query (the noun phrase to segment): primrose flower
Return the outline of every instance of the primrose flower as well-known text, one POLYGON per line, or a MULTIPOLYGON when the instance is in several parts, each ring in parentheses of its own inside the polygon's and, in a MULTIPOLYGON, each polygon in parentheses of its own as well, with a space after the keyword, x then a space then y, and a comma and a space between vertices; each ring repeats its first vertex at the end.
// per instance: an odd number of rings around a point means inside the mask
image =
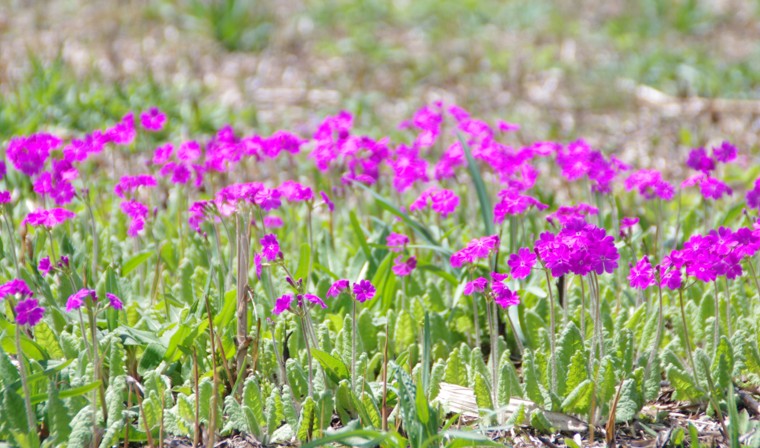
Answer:
POLYGON ((512 275, 515 279, 522 279, 527 277, 530 273, 537 260, 536 256, 527 246, 519 249, 518 253, 510 255, 509 259, 507 264, 510 266, 512 275))
POLYGON ((66 221, 75 217, 75 213, 65 209, 58 208, 48 210, 44 209, 39 209, 29 213, 25 218, 22 223, 31 225, 32 226, 44 226, 50 228, 52 228, 66 221))
POLYGON ((140 116, 141 123, 144 129, 148 131, 155 132, 162 130, 166 122, 166 115, 162 112, 156 107, 152 107, 147 111, 143 112, 140 116))
POLYGON ((499 281, 493 283, 492 289, 493 293, 494 302, 498 305, 505 309, 511 306, 516 306, 520 304, 520 300, 519 296, 516 291, 513 291, 508 287, 499 281))
POLYGON ((402 193, 412 187, 415 182, 425 182, 429 181, 427 170, 428 165, 426 161, 420 157, 418 149, 401 144, 394 152, 392 158, 386 160, 393 170, 394 174, 393 185, 398 192, 402 193))
POLYGON ((274 234, 266 234, 260 241, 262 248, 262 253, 264 257, 268 261, 274 261, 277 257, 280 251, 278 240, 274 234))
POLYGON ((260 206, 262 210, 267 211, 279 208, 281 206, 280 193, 277 189, 271 189, 263 187, 255 193, 254 199, 254 203, 259 206, 260 206))
POLYGON ((529 196, 520 194, 516 189, 505 189, 498 193, 500 200, 494 207, 494 223, 500 224, 505 220, 508 215, 518 215, 523 213, 531 207, 535 207, 539 210, 545 210, 547 206, 534 198, 529 196))
POLYGON ((504 132, 515 132, 520 130, 521 126, 518 124, 507 122, 503 120, 498 120, 496 124, 499 131, 504 132))
POLYGON ((701 171, 707 173, 715 169, 715 163, 713 159, 707 155, 706 149, 702 148, 695 148, 690 151, 686 162, 687 166, 697 171, 701 171))
POLYGON ((456 207, 459 205, 460 199, 452 190, 440 189, 436 187, 431 187, 424 191, 417 200, 412 203, 409 208, 410 211, 421 210, 430 204, 433 211, 439 214, 444 218, 455 211, 456 207))
POLYGON ((326 297, 329 298, 335 298, 339 296, 342 292, 349 289, 350 284, 349 280, 345 279, 341 279, 334 282, 330 287, 327 292, 326 297))
POLYGON ((8 295, 14 296, 18 295, 22 296, 31 296, 32 292, 24 280, 18 279, 14 279, 0 285, 0 300, 4 299, 8 295))
POLYGON ((632 288, 644 290, 650 286, 655 285, 655 279, 654 272, 647 256, 643 256, 634 267, 632 264, 630 267, 630 273, 628 277, 629 283, 632 288))
POLYGON ((61 139, 51 134, 43 133, 39 133, 24 137, 15 137, 11 139, 6 150, 6 155, 14 167, 29 177, 39 174, 44 168, 45 163, 49 156, 50 152, 58 148, 63 143, 61 139))
POLYGON ((654 170, 638 170, 630 175, 625 181, 625 187, 628 192, 635 189, 646 199, 653 199, 656 197, 665 200, 669 200, 673 199, 675 192, 674 187, 670 184, 662 179, 661 172, 654 170))
POLYGON ((712 147, 713 157, 718 161, 724 163, 728 163, 736 159, 738 151, 736 147, 727 141, 723 141, 720 146, 712 147))
POLYGON ((396 275, 401 276, 407 276, 411 274, 414 270, 416 268, 417 262, 416 258, 413 256, 409 257, 405 262, 402 257, 404 256, 400 255, 394 260, 394 264, 392 270, 396 275))
POLYGON ((254 261, 255 271, 258 279, 261 279, 262 267, 262 255, 259 253, 255 253, 254 256, 254 261))
POLYGON ((405 235, 396 233, 390 233, 386 238, 386 244, 391 252, 401 252, 404 248, 409 242, 409 238, 405 235))
POLYGON ((285 294, 275 300, 275 306, 272 314, 278 315, 282 314, 282 313, 290 308, 291 303, 293 299, 293 294, 285 294))
POLYGON ((666 287, 671 290, 676 290, 680 288, 682 284, 681 270, 677 268, 675 269, 669 269, 664 266, 659 266, 660 280, 659 286, 666 287))
POLYGON ((130 201, 126 201, 121 203, 120 207, 123 213, 125 213, 131 220, 128 231, 128 235, 131 237, 137 237, 140 231, 144 230, 145 221, 149 214, 148 207, 138 201, 132 200, 130 201))
POLYGON ((27 325, 32 327, 38 324, 44 315, 45 308, 40 306, 37 299, 29 298, 30 299, 21 300, 15 307, 17 325, 27 325))
POLYGON ((263 220, 263 223, 265 227, 270 228, 277 228, 281 227, 285 224, 284 223, 281 217, 277 216, 265 216, 263 220))
POLYGON ((560 206, 556 212, 547 215, 546 219, 549 223, 554 224, 556 220, 561 225, 565 225, 570 221, 577 218, 584 219, 588 215, 598 215, 599 211, 598 208, 584 203, 580 203, 574 206, 560 206))
POLYGON ((491 253, 496 251, 499 245, 500 240, 498 235, 493 235, 480 238, 476 238, 472 240, 462 249, 454 253, 450 258, 451 267, 457 268, 461 267, 464 263, 473 263, 480 259, 487 258, 491 253))
POLYGON ((49 257, 45 257, 41 259, 40 260, 38 264, 38 270, 41 274, 44 277, 48 274, 52 267, 51 262, 49 257))
POLYGON ((123 303, 121 299, 115 295, 111 293, 106 293, 106 296, 109 301, 110 306, 115 309, 118 310, 122 310, 123 308, 123 303))
POLYGON ((106 130, 107 139, 118 145, 130 145, 134 140, 136 135, 135 126, 134 113, 129 112, 116 124, 112 127, 106 130))
POLYGON ((11 201, 11 193, 8 191, 0 191, 0 204, 4 204, 12 202, 11 201))
POLYGON ((620 227, 621 231, 627 229, 631 228, 637 224, 639 223, 640 219, 637 217, 623 217, 620 221, 620 227))
POLYGON ((543 263, 551 272, 555 278, 569 272, 584 276, 592 271, 600 274, 613 272, 618 265, 619 253, 615 245, 613 236, 607 236, 603 228, 602 229, 577 218, 572 220, 556 235, 550 232, 543 232, 535 244, 536 251, 543 263))
POLYGON ((318 305, 324 309, 328 307, 326 305, 324 302, 321 298, 316 295, 312 294, 302 294, 304 295, 299 295, 297 296, 299 305, 302 305, 304 299, 308 300, 310 302, 318 305))
POLYGON ((67 301, 66 306, 66 311, 70 312, 83 306, 88 295, 93 301, 97 301, 96 291, 89 289, 81 289, 70 296, 67 301))
POLYGON ((166 144, 159 146, 155 149, 153 157, 151 163, 155 165, 164 165, 170 160, 172 155, 174 151, 174 146, 170 143, 166 143, 166 144))
POLYGON ((125 194, 131 194, 141 187, 146 188, 152 188, 157 186, 157 182, 154 176, 147 174, 140 174, 142 175, 130 176, 122 176, 114 188, 114 193, 119 197, 123 199, 125 194))
POLYGON ((353 284, 353 293, 356 300, 362 303, 366 301, 371 300, 375 295, 376 289, 369 280, 361 280, 358 282, 353 284))
POLYGON ((327 206, 329 211, 332 212, 334 211, 335 207, 334 203, 331 200, 327 194, 323 191, 321 191, 320 194, 324 202, 327 206))
POLYGON ((311 188, 294 181, 287 181, 282 184, 277 189, 289 202, 303 201, 308 201, 314 199, 314 194, 311 188))
POLYGON ((463 294, 467 295, 471 295, 475 292, 484 292, 488 284, 488 280, 484 277, 480 277, 476 279, 466 283, 463 290, 463 294))
POLYGON ((7 169, 6 165, 4 161, 0 160, 0 180, 2 180, 5 176, 7 173, 7 169))

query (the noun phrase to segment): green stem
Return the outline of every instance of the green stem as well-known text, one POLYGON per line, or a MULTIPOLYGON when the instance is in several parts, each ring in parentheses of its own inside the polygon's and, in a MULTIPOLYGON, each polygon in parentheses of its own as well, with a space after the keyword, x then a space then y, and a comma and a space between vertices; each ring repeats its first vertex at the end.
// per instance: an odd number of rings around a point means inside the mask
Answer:
POLYGON ((688 326, 686 317, 683 296, 683 288, 679 288, 679 302, 682 321, 684 333, 685 344, 688 356, 692 369, 692 374, 696 375, 695 363, 691 347, 690 339, 688 330, 688 326))
POLYGON ((555 303, 551 281, 551 277, 548 270, 544 268, 547 284, 547 288, 549 292, 550 304, 550 344, 551 358, 552 360, 550 364, 551 374, 551 379, 552 391, 557 391, 557 376, 556 343, 556 338, 555 334, 556 330, 555 315, 555 303))
POLYGON ((39 446, 36 417, 33 406, 31 402, 31 396, 26 368, 21 343, 21 326, 16 322, 16 335, 15 339, 17 354, 17 358, 19 366, 19 372, 22 384, 22 388, 24 395, 25 408, 28 424, 30 431, 30 435, 34 442, 32 446, 39 446))

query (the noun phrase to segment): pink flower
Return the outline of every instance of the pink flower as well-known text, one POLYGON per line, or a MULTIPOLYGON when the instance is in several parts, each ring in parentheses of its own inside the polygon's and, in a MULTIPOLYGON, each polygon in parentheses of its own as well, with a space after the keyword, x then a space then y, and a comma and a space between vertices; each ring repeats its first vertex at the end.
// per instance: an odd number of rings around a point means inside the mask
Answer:
POLYGON ((520 304, 520 300, 519 296, 516 291, 513 291, 501 282, 495 282, 492 287, 494 298, 494 302, 503 308, 507 308, 510 306, 516 306, 520 304))
POLYGON ((8 295, 14 296, 18 295, 22 296, 31 296, 32 292, 24 280, 18 279, 14 279, 0 285, 0 300, 4 299, 8 295))
POLYGON ((122 310, 123 308, 123 303, 120 298, 115 295, 111 293, 106 293, 106 296, 109 301, 110 306, 115 309, 118 310, 122 310))
POLYGON ((318 305, 324 309, 328 307, 326 305, 324 302, 321 298, 316 295, 312 294, 302 294, 304 295, 299 295, 297 296, 299 304, 300 306, 302 303, 304 298, 310 302, 318 305))
POLYGON ((15 307, 17 325, 27 325, 32 327, 38 324, 44 315, 45 308, 40 306, 38 300, 30 298, 31 299, 21 300, 15 307))
POLYGON ((276 189, 290 202, 301 201, 309 201, 315 197, 311 188, 294 181, 286 181, 276 189))
POLYGON ((284 223, 283 222, 282 218, 278 216, 265 216, 263 220, 263 223, 265 227, 270 228, 277 228, 282 227, 284 223))
POLYGON ((598 215, 598 208, 584 203, 580 203, 575 206, 560 206, 556 212, 547 215, 546 219, 549 223, 554 224, 556 220, 560 225, 564 225, 570 221, 577 218, 584 219, 588 215, 598 215))
POLYGON ((200 158, 201 152, 200 144, 196 140, 191 140, 182 143, 177 153, 177 156, 179 160, 188 162, 192 162, 200 158))
POLYGON ((44 278, 47 274, 48 274, 52 267, 51 262, 49 257, 45 257, 41 259, 40 260, 38 264, 38 270, 44 278))
POLYGON ((687 162, 687 166, 697 171, 701 171, 706 173, 710 171, 714 170, 715 166, 714 160, 708 156, 706 150, 703 148, 696 148, 691 150, 688 156, 687 162))
POLYGON ((657 197, 664 200, 669 200, 673 199, 675 192, 674 187, 670 184, 662 179, 660 172, 655 170, 640 170, 631 174, 625 181, 625 185, 627 192, 636 189, 646 199, 653 199, 657 197))
POLYGON ((40 133, 31 135, 27 137, 15 137, 11 139, 6 150, 6 155, 15 168, 30 177, 40 173, 44 169, 45 163, 51 151, 56 149, 61 145, 62 140, 50 134, 44 133, 40 133))
POLYGON ((491 253, 496 251, 500 241, 498 235, 494 235, 485 237, 473 239, 462 249, 451 256, 450 261, 452 267, 459 268, 465 263, 473 263, 477 261, 477 259, 487 258, 491 253))
POLYGON ((11 201, 11 193, 8 191, 0 191, 0 204, 4 204, 12 202, 11 201))
POLYGON ((636 265, 630 267, 630 273, 628 277, 629 283, 632 288, 643 290, 655 284, 654 272, 647 256, 644 256, 638 261, 636 265))
POLYGON ((97 301, 96 291, 89 289, 81 289, 70 296, 67 301, 66 306, 66 311, 69 312, 81 308, 84 304, 84 302, 88 296, 94 301, 97 301))
POLYGON ((513 254, 509 256, 508 264, 511 269, 512 276, 517 279, 522 279, 528 276, 530 273, 537 260, 536 256, 529 248, 525 247, 519 249, 518 254, 513 254))
POLYGON ((639 223, 639 218, 637 217, 623 217, 620 222, 620 227, 621 231, 630 228, 639 223))
POLYGON ((502 199, 494 206, 494 222, 499 225, 505 220, 508 215, 518 215, 523 213, 531 207, 535 207, 540 210, 546 209, 547 206, 534 198, 529 196, 523 195, 513 189, 503 189, 498 196, 502 199))
POLYGON ((262 267, 262 255, 259 253, 255 253, 254 257, 254 261, 255 271, 258 279, 261 279, 262 267))
POLYGON ((393 252, 401 252, 404 248, 409 242, 409 238, 405 235, 396 233, 390 233, 386 238, 386 244, 389 250, 393 252))
POLYGON ((408 276, 413 272, 416 267, 417 263, 416 258, 413 256, 409 257, 405 262, 402 257, 404 256, 400 255, 394 260, 394 264, 392 270, 396 275, 401 276, 408 276))
POLYGON ((282 313, 290 308, 291 303, 293 299, 293 294, 285 294, 276 300, 274 309, 272 314, 278 315, 282 314, 282 313))
POLYGON ((141 174, 143 175, 129 176, 122 176, 118 183, 114 186, 114 192, 119 198, 124 198, 125 193, 130 194, 134 192, 141 187, 152 188, 158 185, 154 176, 147 174, 141 174))
POLYGON ((440 189, 436 187, 431 187, 424 191, 419 198, 412 203, 409 208, 410 211, 421 210, 431 203, 431 209, 445 218, 454 211, 459 204, 459 198, 452 190, 440 189))
POLYGON ((682 283, 681 272, 679 268, 672 269, 662 266, 659 267, 660 277, 660 287, 667 287, 671 290, 676 290, 680 288, 682 283))
POLYGON ((29 213, 25 218, 22 223, 34 226, 44 226, 50 228, 54 227, 70 219, 74 218, 76 214, 68 210, 60 208, 50 209, 52 210, 40 209, 29 213))
POLYGON ((150 213, 146 205, 134 200, 122 202, 120 207, 123 213, 124 213, 131 219, 128 231, 128 235, 131 237, 137 237, 139 233, 144 229, 145 221, 150 213))
POLYGON ((713 154, 716 160, 723 163, 727 163, 732 161, 736 159, 737 155, 737 148, 728 141, 723 141, 720 146, 712 148, 713 154))
POLYGON ((135 126, 134 114, 130 112, 124 116, 121 121, 110 128, 106 130, 106 135, 112 142, 118 145, 128 145, 132 143, 136 135, 135 126))
POLYGON ((356 300, 362 303, 366 301, 371 300, 375 295, 376 289, 369 280, 361 280, 358 282, 353 284, 353 293, 356 300))
POLYGON ((257 191, 254 197, 254 203, 259 206, 260 206, 262 210, 267 211, 279 208, 281 204, 280 196, 281 196, 280 192, 276 189, 271 189, 264 187, 257 191))
POLYGON ((520 125, 518 124, 510 123, 502 120, 498 120, 496 124, 497 124, 497 128, 502 132, 512 132, 519 131, 520 129, 520 125))
POLYGON ((155 150, 152 161, 151 163, 155 165, 163 165, 169 161, 172 155, 174 150, 174 146, 170 143, 165 144, 157 147, 155 150))
POLYGON ((342 292, 349 289, 349 284, 350 284, 349 280, 345 279, 341 279, 334 282, 330 287, 327 292, 326 297, 329 298, 335 298, 339 296, 342 292))
POLYGON ((485 277, 480 277, 476 279, 466 283, 464 287, 463 294, 467 295, 471 295, 475 292, 484 292, 486 287, 487 287, 488 281, 485 277))
POLYGON ((334 204, 329 197, 324 191, 321 191, 320 194, 325 204, 327 205, 330 212, 333 212, 335 208, 334 204))
POLYGON ((162 130, 165 124, 166 120, 166 115, 160 111, 157 107, 152 107, 147 111, 143 112, 140 117, 142 126, 147 130, 155 132, 162 130))
POLYGON ((262 248, 262 253, 264 257, 268 261, 274 261, 277 257, 280 251, 278 240, 274 234, 266 234, 260 241, 262 248))

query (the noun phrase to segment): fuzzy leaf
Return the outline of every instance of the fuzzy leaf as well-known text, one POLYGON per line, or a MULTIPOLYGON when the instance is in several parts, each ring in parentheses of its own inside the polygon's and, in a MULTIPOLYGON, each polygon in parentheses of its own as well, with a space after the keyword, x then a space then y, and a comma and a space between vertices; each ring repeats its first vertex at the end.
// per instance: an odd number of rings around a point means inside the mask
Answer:
POLYGON ((595 385, 591 380, 587 379, 576 386, 563 401, 561 406, 564 411, 569 413, 584 414, 588 413, 590 409, 595 385))
MULTIPOLYGON (((577 385, 588 377, 587 373, 581 378, 578 377, 574 378, 567 374, 571 371, 571 365, 573 358, 579 354, 583 355, 583 338, 577 326, 571 321, 564 330, 557 342, 556 355, 556 361, 557 371, 556 375, 559 380, 557 383, 557 394, 560 396, 565 396, 567 392, 573 390, 577 385), (563 381, 564 378, 568 378, 568 382, 563 381)), ((577 375, 579 372, 572 372, 577 375)))
POLYGON ((350 372, 346 365, 339 359, 323 351, 313 348, 311 350, 312 356, 321 364, 325 372, 330 379, 336 383, 338 383, 342 380, 350 378, 350 372))
POLYGON ((311 397, 306 397, 303 404, 297 431, 296 436, 300 441, 305 442, 311 439, 316 434, 314 434, 316 422, 316 417, 315 413, 316 405, 314 401, 311 397))

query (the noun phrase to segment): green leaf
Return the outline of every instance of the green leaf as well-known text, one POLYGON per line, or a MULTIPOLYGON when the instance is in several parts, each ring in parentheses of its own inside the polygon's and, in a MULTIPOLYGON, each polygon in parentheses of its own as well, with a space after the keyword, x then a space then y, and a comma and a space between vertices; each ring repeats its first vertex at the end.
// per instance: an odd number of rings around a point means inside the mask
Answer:
POLYGON ((349 368, 339 359, 325 352, 312 347, 311 352, 312 356, 321 364, 330 379, 337 383, 344 379, 348 379, 350 376, 349 368))
POLYGON ((306 279, 309 273, 311 257, 311 246, 307 243, 302 243, 300 246, 298 266, 295 275, 297 279, 306 279))
POLYGON ((492 420, 491 416, 494 409, 490 391, 485 377, 479 372, 475 374, 474 393, 481 417, 486 419, 489 425, 492 420))
POLYGON ((369 262, 370 266, 370 272, 374 272, 376 263, 372 255, 371 247, 369 247, 368 240, 354 211, 350 209, 349 216, 352 229, 358 241, 367 261, 369 262))
POLYGON ((122 277, 126 277, 133 271, 147 261, 154 253, 150 251, 145 251, 137 254, 133 256, 122 265, 121 272, 122 277))
POLYGON ((439 248, 440 245, 433 236, 431 231, 415 220, 411 218, 408 214, 402 212, 387 199, 381 196, 373 190, 359 183, 354 184, 372 195, 381 207, 387 211, 402 219, 402 221, 414 230, 418 234, 430 244, 439 248))
MULTIPOLYGON (((71 398, 83 395, 100 387, 101 381, 99 380, 84 385, 73 388, 63 390, 59 392, 59 397, 62 399, 67 398, 71 398)), ((36 404, 41 403, 47 399, 47 394, 43 393, 41 394, 32 395, 31 400, 32 404, 36 404)))
POLYGON ((587 366, 588 362, 585 350, 582 349, 572 355, 568 370, 564 372, 562 376, 558 375, 559 381, 558 380, 558 395, 563 396, 570 391, 574 390, 579 385, 583 382, 589 379, 588 369, 587 366), (559 387, 562 383, 562 388, 559 387))
POLYGON ((641 393, 636 388, 636 380, 629 378, 624 381, 622 387, 621 394, 617 405, 615 418, 616 422, 626 422, 635 418, 641 409, 640 400, 641 402, 641 393))
POLYGON ((716 380, 716 385, 723 389, 728 388, 732 381, 732 376, 734 365, 734 354, 732 346, 727 337, 724 334, 720 339, 717 349, 714 355, 711 367, 712 377, 716 380))
POLYGON ((448 358, 446 364, 444 377, 445 382, 462 386, 468 386, 467 371, 467 366, 461 356, 458 348, 454 348, 448 358))
POLYGON ((588 379, 582 382, 570 392, 563 402, 561 406, 564 412, 580 414, 585 414, 589 412, 594 391, 594 383, 588 379))
POLYGON ((549 421, 541 409, 534 409, 530 415, 530 425, 536 430, 545 434, 550 434, 555 432, 550 421, 549 421))
POLYGON ((305 442, 311 439, 314 434, 316 419, 315 411, 316 407, 314 400, 310 397, 305 398, 301 412, 301 415, 296 435, 299 441, 305 442))
POLYGON ((674 399, 681 401, 695 402, 703 398, 704 394, 694 382, 691 376, 671 365, 666 368, 666 375, 674 390, 674 399))
POLYGON ((12 433, 16 433, 25 434, 30 432, 30 429, 28 425, 27 416, 25 409, 24 399, 12 389, 6 388, 3 392, 3 404, 5 424, 12 433))
POLYGON ((428 401, 425 395, 423 387, 420 381, 417 383, 416 398, 416 406, 417 416, 419 420, 423 425, 427 425, 430 419, 430 413, 428 401))
POLYGON ((449 441, 446 445, 447 448, 454 448, 477 447, 491 446, 498 447, 504 446, 503 444, 492 440, 486 436, 473 431, 451 430, 441 432, 440 437, 449 441))
POLYGON ((138 366, 138 372, 141 376, 155 368, 163 361, 166 349, 163 345, 156 343, 151 343, 146 347, 138 366))
POLYGON ((486 235, 492 235, 496 234, 493 219, 493 211, 491 202, 479 169, 476 164, 468 144, 460 132, 457 136, 466 157, 468 166, 468 171, 473 182, 478 198, 481 210, 481 216, 485 226, 486 235))
POLYGON ((578 372, 577 365, 573 374, 576 378, 569 377, 569 373, 571 369, 571 364, 575 356, 581 355, 581 362, 585 363, 583 338, 577 326, 571 321, 563 331, 557 343, 556 356, 557 373, 556 375, 559 380, 557 384, 557 394, 562 397, 569 391, 574 389, 581 382, 589 377, 585 367, 583 372, 578 372), (562 379, 568 378, 567 382, 562 379))

